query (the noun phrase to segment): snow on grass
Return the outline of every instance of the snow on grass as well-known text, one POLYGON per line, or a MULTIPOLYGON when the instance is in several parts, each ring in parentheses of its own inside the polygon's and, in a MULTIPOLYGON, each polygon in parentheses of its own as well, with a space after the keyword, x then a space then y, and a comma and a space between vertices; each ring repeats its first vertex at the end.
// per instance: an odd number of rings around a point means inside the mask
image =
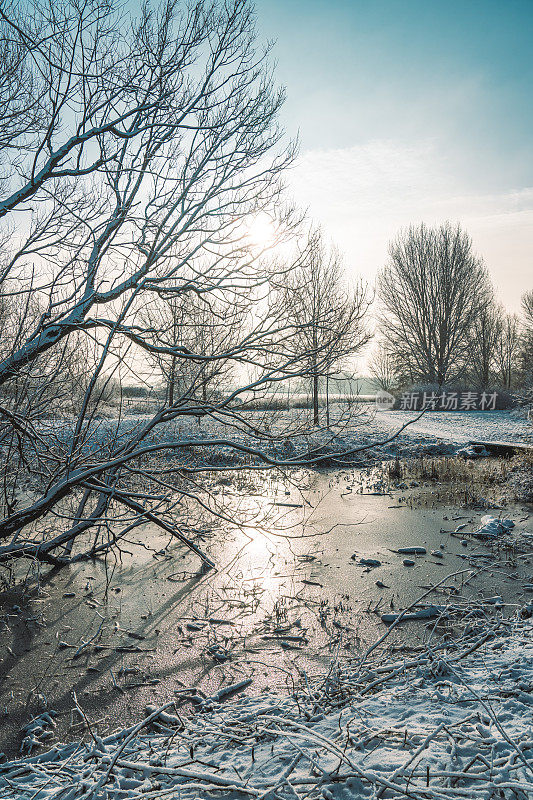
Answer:
POLYGON ((264 429, 266 423, 273 440, 259 436, 257 440, 245 426, 227 426, 217 419, 203 419, 199 427, 194 421, 181 421, 173 432, 207 444, 210 437, 226 436, 243 445, 266 447, 267 452, 284 460, 315 452, 338 454, 367 446, 367 451, 352 454, 355 460, 376 460, 394 457, 398 453, 405 457, 425 452, 431 455, 454 455, 464 444, 474 440, 502 440, 514 442, 533 442, 533 426, 526 419, 515 416, 507 411, 481 412, 427 412, 418 420, 418 413, 398 411, 377 411, 373 405, 360 405, 351 411, 340 403, 331 408, 331 423, 329 429, 323 425, 314 428, 308 424, 308 413, 295 410, 274 413, 269 416, 248 411, 245 418, 252 428, 264 429), (392 438, 401 428, 405 428, 396 438, 392 438))
MULTIPOLYGON (((519 417, 509 411, 486 411, 484 412, 428 412, 406 430, 406 436, 414 438, 419 437, 432 437, 459 444, 474 440, 502 440, 514 442, 528 442, 533 440, 533 425, 524 418, 519 417)), ((385 432, 395 429, 416 416, 413 412, 397 411, 383 411, 377 413, 375 421, 378 430, 385 432)))
MULTIPOLYGON (((252 450, 260 451, 277 460, 286 461, 332 455, 331 463, 320 462, 322 466, 345 464, 341 454, 356 450, 345 459, 350 463, 363 465, 397 456, 408 457, 420 454, 437 455, 455 455, 459 449, 471 440, 505 440, 515 442, 533 442, 533 427, 530 422, 507 411, 471 412, 426 412, 419 420, 417 412, 393 411, 377 411, 374 404, 358 404, 334 403, 330 409, 330 426, 325 425, 325 412, 321 410, 321 424, 317 427, 311 426, 308 408, 271 411, 236 410, 236 416, 217 411, 200 418, 186 416, 157 426, 145 440, 145 444, 180 442, 179 457, 185 463, 192 465, 204 464, 221 468, 261 462, 252 450), (227 441, 226 445, 213 443, 218 439, 227 441)), ((118 419, 99 419, 94 421, 83 447, 87 454, 98 453, 108 439, 126 441, 139 427, 150 419, 150 415, 133 415, 118 419)), ((44 436, 51 435, 64 448, 70 447, 73 420, 48 420, 40 432, 44 436)))
POLYGON ((417 800, 504 799, 527 800, 533 797, 533 628, 530 620, 505 621, 495 618, 472 624, 470 634, 444 649, 435 643, 418 657, 389 664, 368 659, 342 666, 336 662, 322 679, 286 699, 266 693, 222 703, 217 696, 203 702, 201 712, 186 718, 169 705, 154 711, 136 726, 101 740, 93 730, 87 744, 58 745, 48 752, 0 766, 0 795, 3 800, 120 800, 127 798, 138 800, 193 800, 197 798, 322 798, 326 800, 411 797, 417 800))

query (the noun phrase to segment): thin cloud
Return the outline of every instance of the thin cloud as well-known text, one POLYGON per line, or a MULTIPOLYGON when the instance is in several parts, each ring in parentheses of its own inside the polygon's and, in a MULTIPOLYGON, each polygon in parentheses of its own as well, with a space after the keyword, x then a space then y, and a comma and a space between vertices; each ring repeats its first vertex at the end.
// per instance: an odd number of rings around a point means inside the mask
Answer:
POLYGON ((386 258, 388 241, 404 226, 422 221, 435 224, 447 219, 460 221, 472 235, 477 252, 485 259, 501 298, 511 310, 518 310, 521 294, 531 282, 531 246, 533 242, 533 186, 483 194, 469 187, 434 139, 408 145, 392 141, 376 140, 363 145, 340 149, 312 150, 303 153, 291 176, 292 191, 298 203, 309 208, 310 215, 323 225, 346 253, 348 266, 371 281, 386 258))

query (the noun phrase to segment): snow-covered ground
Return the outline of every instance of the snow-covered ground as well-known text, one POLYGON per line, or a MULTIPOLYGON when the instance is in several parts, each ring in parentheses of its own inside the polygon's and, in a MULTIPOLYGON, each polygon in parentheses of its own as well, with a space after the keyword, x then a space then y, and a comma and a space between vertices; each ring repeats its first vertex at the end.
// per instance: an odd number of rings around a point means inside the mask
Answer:
MULTIPOLYGON (((350 420, 343 405, 334 406, 331 413, 332 428, 317 428, 307 437, 292 436, 291 440, 296 454, 306 449, 323 448, 331 452, 341 452, 366 447, 370 449, 353 455, 355 460, 390 458, 398 454, 407 457, 426 452, 432 455, 454 455, 470 441, 486 440, 533 444, 533 423, 508 411, 468 412, 427 412, 418 419, 419 414, 405 411, 377 411, 374 404, 360 404, 350 420)), ((284 417, 280 416, 276 424, 282 431, 284 426, 289 427, 288 412, 284 417)))
MULTIPOLYGON (((268 411, 237 410, 235 415, 218 412, 203 417, 183 416, 158 426, 151 431, 143 443, 181 442, 180 457, 185 461, 197 464, 202 461, 218 467, 233 466, 257 460, 252 451, 261 451, 278 460, 289 462, 308 456, 332 455, 331 466, 345 462, 335 456, 350 452, 349 462, 362 465, 400 455, 406 457, 426 453, 432 455, 452 455, 472 440, 502 440, 512 442, 533 443, 533 423, 509 411, 463 412, 426 412, 419 420, 416 412, 377 410, 374 403, 361 403, 350 407, 347 403, 334 403, 330 410, 330 427, 325 426, 325 409, 321 409, 319 427, 311 426, 307 409, 268 411)), ((88 453, 97 452, 108 440, 125 441, 151 420, 151 415, 133 415, 118 419, 95 419, 84 446, 88 453)), ((41 435, 63 448, 69 448, 74 424, 72 420, 49 419, 42 423, 41 435)))
MULTIPOLYGON (((331 410, 331 425, 329 429, 324 426, 309 427, 307 411, 294 410, 272 414, 267 423, 273 434, 307 429, 307 435, 296 433, 288 435, 292 446, 276 454, 288 457, 310 448, 325 447, 333 453, 376 444, 376 449, 368 455, 387 458, 399 452, 406 456, 415 454, 424 448, 451 455, 471 440, 493 440, 514 442, 533 443, 533 424, 526 419, 506 411, 468 412, 427 412, 419 419, 417 413, 402 411, 378 411, 373 404, 362 404, 349 412, 344 404, 335 404, 331 410), (390 442, 386 442, 402 429, 401 433, 390 442)), ((243 444, 253 444, 245 429, 237 430, 206 418, 199 427, 193 420, 181 424, 181 434, 206 437, 227 436, 243 444)), ((265 414, 249 412, 245 418, 260 430, 264 426, 265 414)))
MULTIPOLYGON (((533 424, 507 411, 486 411, 484 412, 429 412, 407 429, 405 435, 411 438, 424 437, 435 437, 451 443, 461 444, 473 440, 500 440, 514 442, 533 442, 533 424)), ((384 432, 392 432, 408 421, 416 417, 415 413, 402 411, 377 411, 375 418, 375 426, 384 432)))
MULTIPOLYGON (((478 620, 473 616, 470 636, 456 647, 440 650, 436 643, 419 656, 401 658, 392 663, 361 662, 342 667, 335 663, 322 679, 287 699, 268 693, 226 702, 220 695, 205 700, 196 714, 185 717, 168 705, 137 725, 101 740, 94 726, 87 731, 86 743, 58 745, 46 753, 0 765, 0 793, 3 800, 126 800, 193 800, 197 798, 275 798, 341 800, 408 797, 417 800, 491 800, 530 800, 533 796, 533 630, 530 619, 513 622, 478 620)), ((533 612, 531 603, 521 615, 533 612)))

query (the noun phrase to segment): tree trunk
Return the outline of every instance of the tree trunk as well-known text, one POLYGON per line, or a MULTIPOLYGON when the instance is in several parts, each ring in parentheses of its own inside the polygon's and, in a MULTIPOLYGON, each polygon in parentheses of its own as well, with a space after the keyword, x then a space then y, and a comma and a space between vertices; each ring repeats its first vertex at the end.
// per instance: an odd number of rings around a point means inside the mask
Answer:
POLYGON ((319 377, 317 372, 315 371, 313 375, 313 387, 312 385, 313 395, 312 399, 313 405, 313 425, 318 427, 319 421, 319 399, 318 395, 319 389, 319 377))
POLYGON ((174 401, 175 384, 176 374, 175 376, 176 368, 176 357, 172 356, 171 367, 168 382, 168 405, 173 407, 174 401))
POLYGON ((326 377, 326 420, 327 428, 329 429, 330 424, 329 401, 329 374, 327 374, 326 377))
POLYGON ((319 406, 318 402, 319 378, 317 363, 318 337, 318 321, 315 315, 312 326, 312 345, 313 349, 312 362, 312 392, 313 414, 313 425, 318 427, 319 421, 319 406))

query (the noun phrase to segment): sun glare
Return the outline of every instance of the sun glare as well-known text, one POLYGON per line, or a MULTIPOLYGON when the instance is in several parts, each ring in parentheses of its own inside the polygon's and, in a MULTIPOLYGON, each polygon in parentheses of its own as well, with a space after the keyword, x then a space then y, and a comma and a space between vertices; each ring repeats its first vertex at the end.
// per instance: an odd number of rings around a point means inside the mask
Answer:
POLYGON ((253 218, 247 226, 247 236, 249 244, 255 249, 263 250, 274 245, 276 238, 276 231, 271 219, 264 213, 253 218))

